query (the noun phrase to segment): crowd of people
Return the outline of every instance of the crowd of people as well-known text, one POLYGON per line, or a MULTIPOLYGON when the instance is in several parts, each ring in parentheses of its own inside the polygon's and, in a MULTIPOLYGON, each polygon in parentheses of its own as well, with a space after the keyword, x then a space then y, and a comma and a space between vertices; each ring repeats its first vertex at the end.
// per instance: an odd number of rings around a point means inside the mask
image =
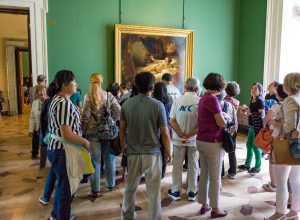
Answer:
MULTIPOLYGON (((138 73, 130 84, 113 82, 104 91, 102 74, 94 73, 89 77, 90 89, 82 101, 73 72, 66 70, 58 71, 47 89, 46 87, 46 76, 38 75, 37 85, 29 90, 31 107, 29 134, 32 138, 32 159, 40 158, 40 167, 37 177, 44 177, 47 156, 52 166, 48 172, 43 195, 38 200, 45 205, 49 204, 52 193, 55 189, 53 208, 50 219, 71 220, 71 203, 73 196, 66 164, 68 156, 65 150, 65 141, 81 147, 90 153, 95 172, 80 181, 90 181, 90 190, 87 196, 100 197, 100 174, 105 168, 106 190, 113 191, 115 186, 116 168, 115 155, 112 138, 103 138, 96 133, 100 118, 106 116, 112 121, 110 125, 118 125, 118 137, 122 153, 123 180, 125 184, 122 206, 121 219, 134 219, 137 215, 135 211, 135 194, 141 178, 145 179, 148 196, 148 219, 155 220, 162 219, 161 198, 161 181, 165 175, 167 164, 173 161, 172 182, 167 195, 174 200, 181 200, 183 162, 187 163, 187 199, 201 204, 200 211, 201 215, 211 211, 211 218, 224 217, 229 213, 220 206, 221 178, 226 175, 224 164, 224 153, 222 134, 224 127, 229 128, 235 146, 238 127, 237 113, 246 114, 249 118, 249 128, 246 146, 247 152, 245 163, 237 166, 235 151, 228 153, 229 160, 228 177, 235 180, 237 169, 245 170, 252 176, 260 173, 262 158, 266 156, 254 143, 255 137, 263 127, 271 129, 273 138, 278 138, 280 134, 291 137, 299 137, 298 127, 300 103, 300 73, 288 73, 282 85, 275 81, 268 86, 269 93, 263 98, 263 86, 257 82, 252 84, 251 89, 249 106, 241 106, 236 98, 240 91, 238 82, 226 82, 222 75, 210 72, 203 81, 204 93, 202 90, 199 79, 192 77, 185 79, 185 90, 183 94, 172 84, 172 75, 166 72, 162 77, 161 82, 156 82, 153 74, 149 72, 138 73), (255 163, 252 167, 253 152, 255 156, 255 163)), ((300 165, 278 165, 269 163, 270 182, 263 185, 264 190, 276 192, 276 212, 267 219, 295 219, 300 209, 300 165)))

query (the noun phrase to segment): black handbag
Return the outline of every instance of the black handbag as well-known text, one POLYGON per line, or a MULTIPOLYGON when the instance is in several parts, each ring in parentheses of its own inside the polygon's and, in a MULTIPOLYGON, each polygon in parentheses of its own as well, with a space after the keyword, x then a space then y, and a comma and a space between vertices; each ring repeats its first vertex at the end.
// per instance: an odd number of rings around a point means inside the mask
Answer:
POLYGON ((117 137, 112 140, 111 141, 111 146, 113 150, 115 156, 119 156, 122 152, 122 151, 120 143, 119 134, 117 137))
POLYGON ((231 131, 230 127, 224 127, 226 128, 222 129, 222 146, 226 152, 227 153, 231 153, 235 151, 235 143, 233 135, 231 131))

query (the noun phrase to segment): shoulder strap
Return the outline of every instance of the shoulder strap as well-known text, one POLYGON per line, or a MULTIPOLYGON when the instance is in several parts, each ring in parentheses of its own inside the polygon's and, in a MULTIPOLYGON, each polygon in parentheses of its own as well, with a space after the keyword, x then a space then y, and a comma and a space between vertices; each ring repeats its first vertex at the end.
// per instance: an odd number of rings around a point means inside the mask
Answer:
POLYGON ((93 113, 91 112, 92 117, 94 118, 97 123, 98 119, 97 116, 93 113))

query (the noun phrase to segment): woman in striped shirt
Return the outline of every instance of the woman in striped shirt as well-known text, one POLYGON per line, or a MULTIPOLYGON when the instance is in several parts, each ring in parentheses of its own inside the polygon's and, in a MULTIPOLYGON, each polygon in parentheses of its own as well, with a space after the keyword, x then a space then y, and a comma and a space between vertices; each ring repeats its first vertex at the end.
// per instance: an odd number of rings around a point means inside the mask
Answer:
POLYGON ((52 167, 57 178, 58 184, 56 188, 54 199, 54 206, 51 215, 51 219, 63 220, 70 219, 71 203, 71 197, 70 184, 68 178, 66 167, 66 156, 63 143, 60 141, 63 139, 74 144, 82 145, 86 150, 90 150, 90 144, 88 140, 82 138, 82 134, 80 120, 80 114, 78 108, 71 102, 70 97, 76 90, 77 84, 73 72, 66 70, 61 70, 56 74, 53 82, 55 86, 52 88, 55 95, 51 103, 49 113, 50 111, 50 119, 49 130, 51 134, 51 137, 49 145, 49 149, 53 151, 53 160, 52 167))

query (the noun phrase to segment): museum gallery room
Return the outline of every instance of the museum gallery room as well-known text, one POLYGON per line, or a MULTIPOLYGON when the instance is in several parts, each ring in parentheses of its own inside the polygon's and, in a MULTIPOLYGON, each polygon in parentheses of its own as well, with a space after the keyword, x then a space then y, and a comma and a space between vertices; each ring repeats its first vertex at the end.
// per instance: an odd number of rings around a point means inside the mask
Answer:
POLYGON ((192 219, 297 219, 300 211, 300 145, 298 138, 299 105, 297 99, 300 89, 300 0, 0 0, 0 220, 76 219, 80 220, 155 219, 177 220, 192 219), (286 100, 296 100, 294 123, 288 137, 284 135, 289 106, 286 100), (287 150, 280 154, 277 146, 280 140, 287 150), (274 130, 281 126, 280 138, 274 137, 274 130), (194 103, 176 109, 185 101, 191 102, 193 96, 194 103), (178 91, 177 97, 168 89, 172 87, 178 91), (98 109, 99 119, 94 114, 92 109, 98 109), (100 126, 109 126, 105 134, 100 126), (225 145, 231 146, 233 150, 227 149, 225 145), (215 137, 211 142, 209 136, 215 137))

